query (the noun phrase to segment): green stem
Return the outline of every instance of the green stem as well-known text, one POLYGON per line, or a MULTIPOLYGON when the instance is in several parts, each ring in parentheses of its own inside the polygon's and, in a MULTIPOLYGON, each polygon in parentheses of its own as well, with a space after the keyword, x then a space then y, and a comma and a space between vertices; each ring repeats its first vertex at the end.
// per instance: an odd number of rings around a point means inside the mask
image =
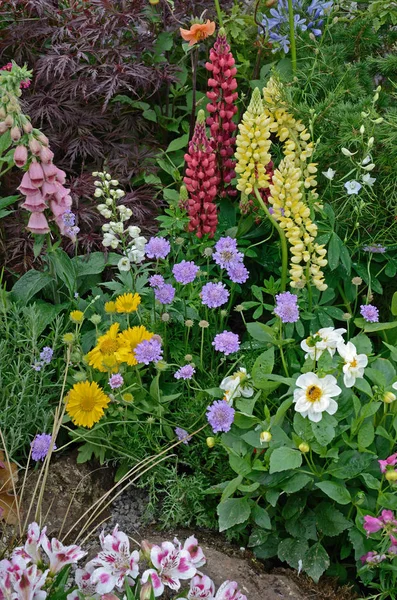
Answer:
POLYGON ((253 190, 260 205, 269 219, 272 224, 278 232, 279 234, 281 245, 282 262, 281 285, 281 291, 285 291, 287 283, 288 269, 288 250, 286 238, 283 230, 277 222, 271 215, 260 194, 256 186, 255 186, 253 190))
POLYGON ((288 0, 289 21, 290 37, 290 44, 292 64, 292 70, 294 75, 296 74, 297 66, 296 44, 295 41, 294 15, 293 6, 292 0, 288 0))
POLYGON ((223 27, 223 23, 221 11, 220 7, 219 0, 214 0, 216 10, 219 24, 219 27, 223 27))

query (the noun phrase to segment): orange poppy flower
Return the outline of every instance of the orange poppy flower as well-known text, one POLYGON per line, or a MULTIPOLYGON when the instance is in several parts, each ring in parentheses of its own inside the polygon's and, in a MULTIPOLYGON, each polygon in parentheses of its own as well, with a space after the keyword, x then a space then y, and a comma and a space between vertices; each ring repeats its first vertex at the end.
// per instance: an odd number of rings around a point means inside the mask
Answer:
POLYGON ((184 40, 189 42, 189 46, 192 46, 196 43, 207 38, 209 36, 214 34, 215 30, 215 22, 212 22, 208 19, 206 23, 197 23, 193 24, 189 30, 183 29, 181 27, 180 31, 181 35, 184 40))

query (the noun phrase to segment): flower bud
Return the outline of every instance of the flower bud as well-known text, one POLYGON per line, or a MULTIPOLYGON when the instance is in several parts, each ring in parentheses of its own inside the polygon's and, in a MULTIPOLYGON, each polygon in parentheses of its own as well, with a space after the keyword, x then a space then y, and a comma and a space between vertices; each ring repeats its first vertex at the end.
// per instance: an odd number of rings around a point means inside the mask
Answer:
POLYGON ((26 134, 30 134, 32 132, 33 128, 33 127, 30 121, 27 121, 23 123, 22 128, 23 126, 23 130, 26 134))
POLYGON ((208 328, 209 326, 209 325, 208 321, 204 320, 200 320, 199 323, 199 327, 204 328, 208 328))
POLYGON ((189 363, 193 360, 193 356, 190 354, 186 354, 184 358, 185 361, 189 363))
POLYGON ((355 503, 355 505, 359 506, 363 504, 365 500, 365 493, 361 491, 359 491, 356 495, 354 503, 355 503))
POLYGON ((355 153, 350 152, 347 148, 342 147, 341 150, 342 154, 343 154, 348 157, 350 157, 354 155, 355 153))
POLYGON ((189 328, 193 326, 194 323, 193 320, 189 319, 188 318, 185 322, 185 326, 189 328))
POLYGON ((397 471, 393 470, 388 470, 387 472, 386 470, 385 476, 386 480, 390 482, 397 482, 397 471))
POLYGON ((14 117, 13 119, 12 115, 8 114, 5 119, 4 121, 8 128, 9 128, 13 127, 14 123, 14 117))
POLYGON ((161 317, 161 320, 164 322, 168 322, 170 319, 170 314, 166 312, 164 312, 161 317))
POLYGON ((363 282, 362 278, 360 277, 353 277, 351 281, 353 285, 358 286, 360 286, 363 282))
POLYGON ((2 121, 1 123, 0 121, 0 134, 1 134, 5 133, 8 129, 8 127, 5 122, 6 121, 2 121))
POLYGON ((361 125, 360 130, 359 130, 362 135, 365 133, 365 129, 364 125, 361 125))
POLYGON ((163 360, 161 360, 155 363, 155 367, 158 371, 163 372, 167 370, 168 366, 167 362, 163 360))
POLYGON ((37 137, 37 138, 42 145, 47 146, 49 145, 49 139, 42 133, 40 133, 37 137))
POLYGON ((73 379, 77 382, 87 381, 87 376, 86 372, 82 371, 78 371, 73 374, 73 379))
POLYGON ((122 396, 123 401, 129 403, 135 402, 134 401, 134 396, 130 393, 124 393, 122 396))
POLYGON ((18 145, 20 146, 17 146, 14 152, 14 161, 16 166, 18 167, 22 167, 26 164, 28 155, 26 147, 22 145, 18 145))
POLYGON ((206 439, 206 443, 208 447, 209 448, 213 448, 215 445, 216 441, 214 437, 207 437, 206 439))
POLYGON ((74 333, 68 332, 70 333, 65 333, 62 338, 64 343, 68 344, 72 344, 75 340, 75 336, 74 333))
POLYGON ((363 111, 361 113, 361 117, 366 118, 369 116, 369 113, 367 113, 363 111))
POLYGON ((373 163, 369 163, 371 164, 362 167, 363 169, 363 170, 367 171, 371 171, 375 168, 375 164, 373 163))
POLYGON ((270 442, 272 438, 272 434, 268 431, 262 431, 260 434, 260 443, 266 443, 270 442))
POLYGON ((150 560, 151 550, 153 545, 149 542, 147 540, 143 540, 141 543, 141 553, 143 557, 147 560, 150 560))
POLYGON ((310 447, 306 442, 302 442, 299 446, 298 448, 302 453, 306 453, 310 451, 310 447))
MULTIPOLYGON (((152 585, 149 577, 149 580, 145 583, 141 587, 139 600, 151 600, 152 596, 152 585)), ((149 0, 150 4, 154 5, 154 4, 158 4, 159 0, 149 0)))
POLYGON ((100 324, 102 319, 100 315, 99 314, 95 314, 91 316, 89 320, 95 325, 99 325, 100 324))
POLYGON ((213 249, 210 247, 208 247, 204 249, 203 254, 204 256, 209 258, 210 257, 213 255, 213 249))
POLYGON ((333 24, 336 24, 339 20, 340 19, 336 16, 335 16, 332 21, 333 24))
POLYGON ((220 312, 221 317, 223 317, 223 318, 227 317, 228 313, 228 311, 223 309, 220 312))
POLYGON ((373 121, 374 124, 381 124, 384 120, 384 118, 382 117, 380 117, 374 120, 373 121))
POLYGON ((11 129, 10 133, 12 141, 16 142, 20 140, 21 136, 21 133, 19 127, 15 126, 11 129))
POLYGON ((243 305, 239 304, 241 305, 238 305, 233 309, 237 312, 242 312, 246 310, 243 305))
POLYGON ((390 404, 396 400, 396 396, 394 393, 390 392, 385 392, 382 399, 386 404, 390 404))
POLYGON ((41 144, 35 139, 33 138, 29 140, 29 147, 33 155, 39 155, 41 150, 41 144))

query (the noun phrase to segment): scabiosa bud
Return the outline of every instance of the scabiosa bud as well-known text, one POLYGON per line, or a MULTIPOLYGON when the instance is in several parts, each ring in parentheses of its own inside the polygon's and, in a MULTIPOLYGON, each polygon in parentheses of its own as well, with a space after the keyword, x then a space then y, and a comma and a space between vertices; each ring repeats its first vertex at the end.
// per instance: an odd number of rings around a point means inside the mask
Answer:
POLYGON ((215 154, 207 137, 204 111, 200 110, 198 115, 193 137, 189 144, 189 149, 185 156, 186 168, 184 182, 189 193, 188 207, 189 223, 188 230, 195 233, 200 238, 207 234, 211 239, 214 235, 218 224, 217 208, 214 202, 217 191, 217 184, 218 178, 216 172, 217 167, 215 154))
POLYGON ((235 161, 233 156, 235 145, 235 132, 237 125, 233 122, 233 118, 237 111, 236 101, 238 97, 237 88, 235 60, 230 50, 230 46, 227 41, 224 29, 220 28, 216 42, 210 52, 210 60, 205 65, 210 74, 207 96, 210 101, 207 105, 207 111, 211 114, 207 119, 207 123, 210 127, 212 139, 211 144, 217 155, 217 179, 221 190, 220 195, 236 195, 237 191, 230 186, 230 182, 235 176, 235 161))

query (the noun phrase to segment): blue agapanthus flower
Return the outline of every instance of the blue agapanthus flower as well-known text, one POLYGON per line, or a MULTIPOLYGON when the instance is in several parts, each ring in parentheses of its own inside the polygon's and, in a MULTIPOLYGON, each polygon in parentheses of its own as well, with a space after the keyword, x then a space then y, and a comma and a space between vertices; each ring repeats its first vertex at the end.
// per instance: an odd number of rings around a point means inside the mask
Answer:
MULTIPOLYGON (((333 4, 333 0, 313 0, 309 3, 304 0, 292 0, 294 13, 294 26, 295 30, 300 32, 309 31, 318 38, 322 33, 322 26, 326 16, 330 11, 333 4)), ((273 45, 273 53, 281 49, 288 54, 290 45, 289 34, 289 23, 288 0, 279 0, 277 6, 270 9, 270 15, 263 15, 262 26, 273 45)))

